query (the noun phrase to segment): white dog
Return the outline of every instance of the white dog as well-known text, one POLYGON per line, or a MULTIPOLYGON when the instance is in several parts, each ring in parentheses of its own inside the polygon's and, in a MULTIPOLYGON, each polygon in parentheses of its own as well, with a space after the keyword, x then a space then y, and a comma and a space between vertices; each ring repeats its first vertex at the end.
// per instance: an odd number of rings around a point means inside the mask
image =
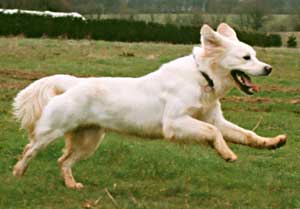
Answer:
POLYGON ((14 168, 14 176, 23 176, 30 161, 38 152, 59 137, 65 136, 66 142, 65 153, 59 160, 63 176, 67 187, 80 189, 83 185, 75 181, 72 175, 71 167, 75 162, 92 154, 100 144, 105 132, 111 131, 147 137, 163 138, 175 142, 209 142, 223 159, 227 161, 235 161, 237 158, 224 141, 261 148, 276 148, 285 144, 287 138, 284 134, 273 138, 266 138, 257 135, 253 132, 239 127, 225 120, 222 113, 219 100, 235 85, 248 95, 258 91, 258 87, 252 83, 247 73, 258 77, 268 75, 272 70, 271 66, 258 60, 254 49, 238 40, 235 31, 223 22, 218 28, 217 32, 213 31, 207 24, 201 28, 202 48, 195 48, 192 54, 175 60, 163 65, 156 71, 140 78, 113 78, 109 77, 89 78, 78 78, 67 75, 56 75, 44 78, 34 82, 18 94, 14 101, 15 116, 21 121, 22 127, 28 129, 30 142, 24 149, 23 155, 14 168))

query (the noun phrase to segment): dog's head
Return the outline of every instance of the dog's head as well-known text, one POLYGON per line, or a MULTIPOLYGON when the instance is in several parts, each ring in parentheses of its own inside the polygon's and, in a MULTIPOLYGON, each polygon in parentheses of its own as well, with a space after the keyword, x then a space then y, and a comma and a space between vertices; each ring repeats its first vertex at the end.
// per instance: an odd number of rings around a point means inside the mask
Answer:
POLYGON ((256 57, 256 53, 254 49, 250 46, 244 43, 239 41, 235 32, 231 27, 224 23, 219 25, 216 33, 212 28, 205 24, 201 29, 201 40, 205 55, 205 56, 212 57, 215 65, 219 68, 223 70, 230 75, 235 82, 238 88, 247 94, 253 94, 254 92, 258 92, 259 88, 251 82, 250 77, 246 74, 257 76, 265 76, 270 74, 272 70, 271 66, 263 62, 259 61, 256 57))

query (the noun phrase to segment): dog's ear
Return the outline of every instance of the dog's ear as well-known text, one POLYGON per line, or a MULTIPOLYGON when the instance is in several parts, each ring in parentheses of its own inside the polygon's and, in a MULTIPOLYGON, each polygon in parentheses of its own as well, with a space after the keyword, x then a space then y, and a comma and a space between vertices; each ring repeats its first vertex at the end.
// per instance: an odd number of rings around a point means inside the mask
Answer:
POLYGON ((236 40, 238 40, 237 35, 233 28, 232 29, 229 25, 225 23, 222 23, 218 26, 217 31, 218 33, 232 40, 238 41, 236 40))
POLYGON ((203 25, 200 32, 201 36, 201 44, 202 44, 204 49, 211 49, 222 46, 223 41, 221 35, 220 35, 214 31, 211 27, 205 24, 206 25, 203 25))

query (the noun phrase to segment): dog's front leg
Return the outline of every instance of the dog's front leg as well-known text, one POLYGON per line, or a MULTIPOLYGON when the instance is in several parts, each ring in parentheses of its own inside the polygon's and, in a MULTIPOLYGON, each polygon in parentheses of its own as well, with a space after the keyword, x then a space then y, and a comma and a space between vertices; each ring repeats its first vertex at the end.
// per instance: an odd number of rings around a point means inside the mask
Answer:
POLYGON ((252 147, 261 148, 275 149, 280 147, 284 145, 285 144, 287 140, 287 136, 285 135, 279 135, 275 137, 271 138, 263 137, 259 136, 255 133, 252 131, 244 129, 228 121, 224 118, 222 114, 218 114, 218 117, 216 117, 214 124, 221 132, 226 141, 239 144, 247 145, 252 147))
POLYGON ((218 153, 224 160, 229 161, 234 161, 237 159, 236 155, 232 152, 224 140, 221 133, 216 127, 212 125, 195 119, 189 116, 180 116, 182 117, 171 118, 165 118, 163 125, 163 131, 165 138, 171 141, 184 142, 184 141, 195 142, 202 142, 207 141, 211 143, 218 153))

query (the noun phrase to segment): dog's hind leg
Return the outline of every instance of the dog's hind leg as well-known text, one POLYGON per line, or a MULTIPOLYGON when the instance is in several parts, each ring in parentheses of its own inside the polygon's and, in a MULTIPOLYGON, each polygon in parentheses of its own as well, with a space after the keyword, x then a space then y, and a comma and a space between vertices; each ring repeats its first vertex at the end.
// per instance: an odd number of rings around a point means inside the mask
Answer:
POLYGON ((90 127, 79 128, 69 133, 65 134, 65 147, 63 156, 59 158, 58 162, 61 168, 62 175, 64 179, 65 184, 68 188, 79 189, 84 186, 80 183, 76 182, 72 174, 72 170, 71 169, 75 162, 81 159, 87 158, 93 154, 100 144, 105 134, 104 130, 99 127, 94 126, 90 127))
POLYGON ((48 131, 43 131, 36 135, 36 139, 32 141, 31 142, 31 143, 26 145, 23 154, 22 158, 21 158, 14 167, 13 175, 17 176, 21 176, 25 173, 29 163, 37 154, 39 151, 45 148, 56 139, 64 134, 59 130, 46 130, 48 131))
POLYGON ((25 145, 24 149, 23 150, 22 156, 26 155, 25 154, 34 143, 35 139, 34 135, 34 131, 33 130, 29 130, 28 136, 29 140, 29 143, 25 145))

